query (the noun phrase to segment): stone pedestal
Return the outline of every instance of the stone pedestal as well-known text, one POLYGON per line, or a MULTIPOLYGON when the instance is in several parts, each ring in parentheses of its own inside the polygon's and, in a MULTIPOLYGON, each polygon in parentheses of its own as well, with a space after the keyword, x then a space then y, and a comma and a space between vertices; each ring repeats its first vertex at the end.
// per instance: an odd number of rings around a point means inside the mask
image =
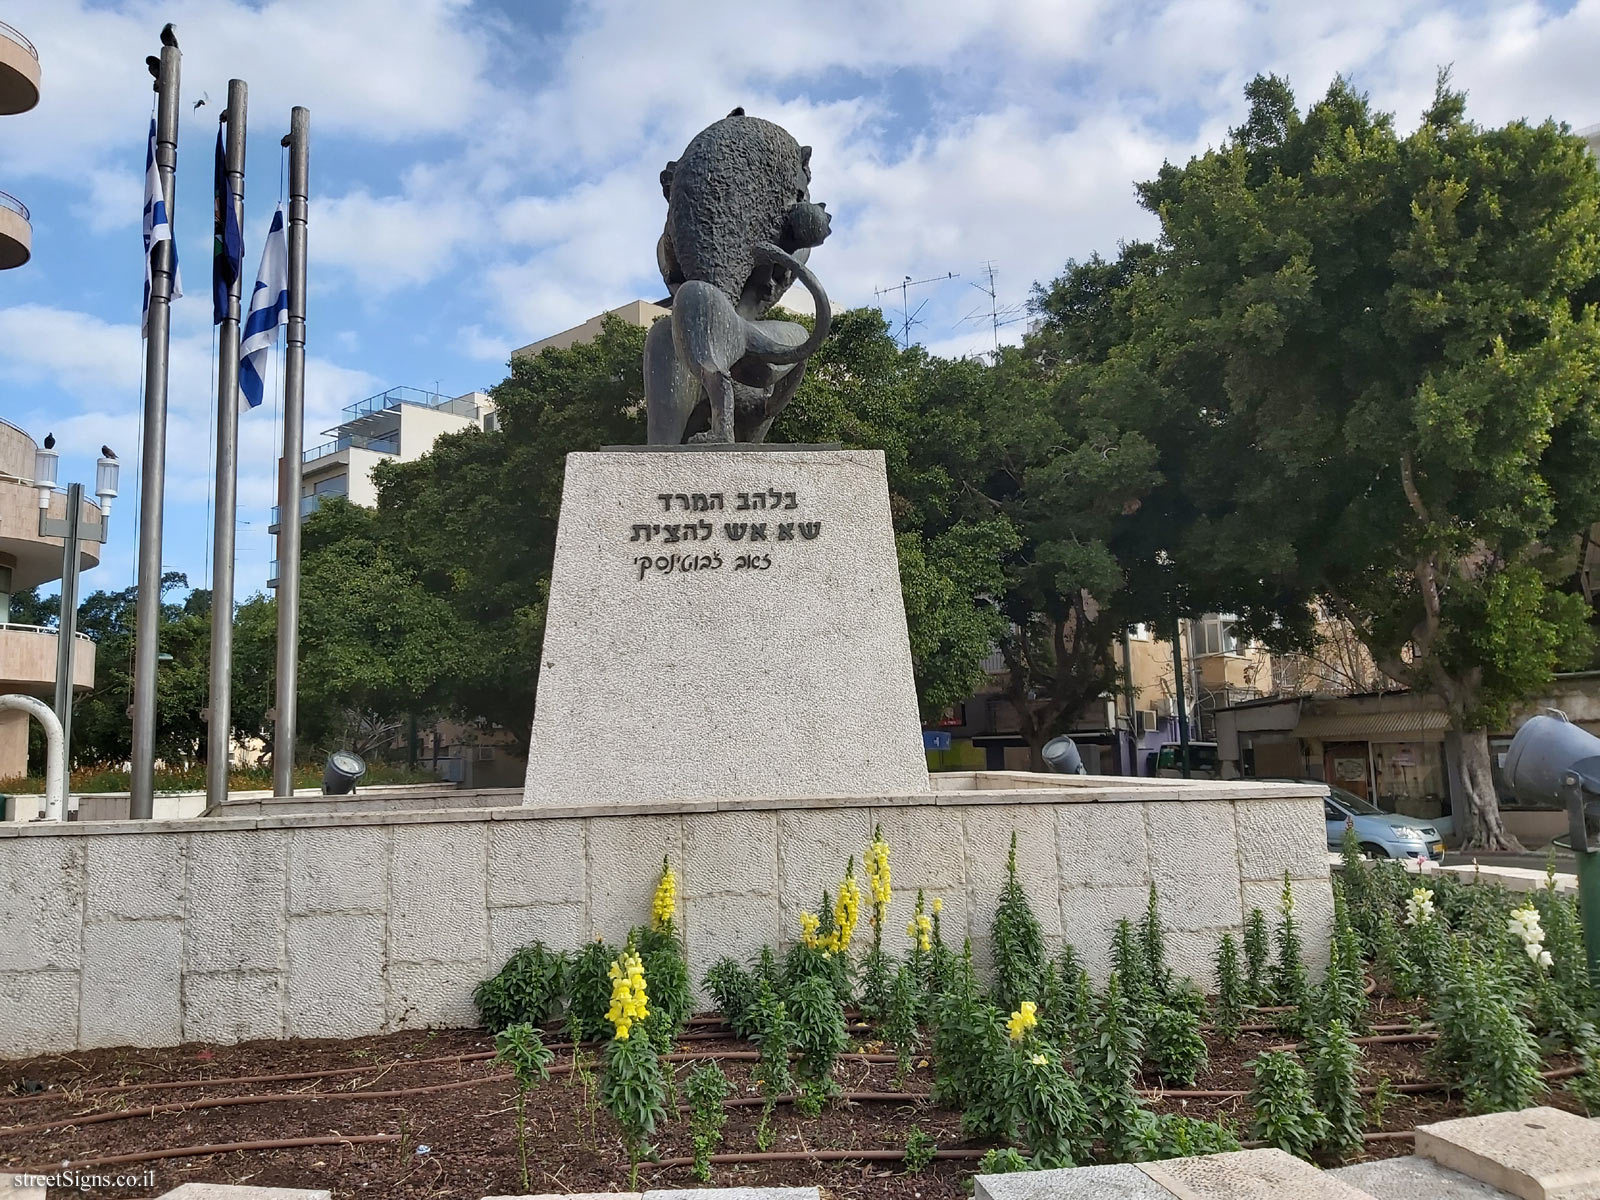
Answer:
POLYGON ((733 448, 623 449, 568 455, 552 574, 524 804, 630 803, 666 799, 902 794, 927 791, 928 783, 881 451, 741 446, 733 448))

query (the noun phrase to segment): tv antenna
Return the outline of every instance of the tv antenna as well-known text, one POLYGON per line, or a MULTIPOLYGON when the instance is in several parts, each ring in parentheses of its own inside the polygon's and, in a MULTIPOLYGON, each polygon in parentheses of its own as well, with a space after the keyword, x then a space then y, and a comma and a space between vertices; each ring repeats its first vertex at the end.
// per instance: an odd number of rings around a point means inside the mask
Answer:
POLYGON ((986 317, 991 325, 994 342, 994 354, 998 354, 998 329, 1026 319, 1026 302, 1018 302, 1003 306, 998 303, 996 283, 997 267, 993 260, 983 263, 983 271, 987 278, 987 285, 969 281, 970 284, 990 299, 987 309, 981 307, 964 317, 960 323, 980 320, 986 317))
POLYGON ((912 328, 923 323, 918 317, 929 301, 923 300, 914 311, 909 309, 908 292, 914 288, 959 277, 956 272, 948 272, 943 276, 937 276, 914 281, 909 275, 905 276, 899 284, 875 290, 874 295, 879 298, 881 307, 881 298, 896 291, 900 293, 902 303, 901 336, 903 350, 909 348, 909 335, 912 328))

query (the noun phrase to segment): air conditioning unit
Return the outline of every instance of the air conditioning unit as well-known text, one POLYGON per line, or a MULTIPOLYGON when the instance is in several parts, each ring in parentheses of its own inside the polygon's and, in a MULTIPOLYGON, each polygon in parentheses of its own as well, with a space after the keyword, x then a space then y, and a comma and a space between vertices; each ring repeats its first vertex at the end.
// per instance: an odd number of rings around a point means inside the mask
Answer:
POLYGON ((1158 712, 1154 709, 1137 709, 1136 714, 1136 731, 1140 736, 1152 732, 1157 729, 1159 722, 1158 712))
POLYGON ((1164 696, 1156 700, 1154 710, 1158 718, 1165 719, 1173 717, 1176 711, 1174 698, 1164 696))

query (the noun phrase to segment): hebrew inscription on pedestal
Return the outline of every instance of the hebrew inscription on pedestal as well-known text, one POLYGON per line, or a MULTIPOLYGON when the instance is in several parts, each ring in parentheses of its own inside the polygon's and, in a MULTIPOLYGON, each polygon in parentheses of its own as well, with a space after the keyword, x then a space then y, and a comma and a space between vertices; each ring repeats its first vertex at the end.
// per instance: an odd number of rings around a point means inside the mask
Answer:
POLYGON ((762 452, 734 450, 697 453, 605 452, 569 455, 551 580, 525 804, 626 803, 670 799, 888 794, 924 791, 927 781, 882 455, 871 451, 806 450, 762 452))

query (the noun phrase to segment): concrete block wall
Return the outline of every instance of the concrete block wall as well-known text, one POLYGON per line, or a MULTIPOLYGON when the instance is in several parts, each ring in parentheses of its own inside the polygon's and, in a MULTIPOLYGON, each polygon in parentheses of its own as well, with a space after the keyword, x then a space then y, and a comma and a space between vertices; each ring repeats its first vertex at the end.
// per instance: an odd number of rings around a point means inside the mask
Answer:
POLYGON ((1332 906, 1321 801, 1315 788, 1230 782, 1150 787, 1106 780, 1097 786, 948 790, 911 796, 696 802, 629 807, 451 809, 78 824, 0 824, 0 1058, 117 1045, 155 1046, 284 1037, 347 1037, 417 1026, 473 1025, 472 988, 530 939, 572 949, 598 935, 616 942, 645 920, 664 854, 680 874, 680 916, 694 980, 724 953, 741 957, 797 935, 799 913, 837 885, 851 854, 859 861, 876 824, 890 842, 894 893, 885 944, 899 954, 917 888, 944 899, 944 934, 953 944, 970 935, 980 965, 988 965, 988 931, 1013 830, 1018 833, 1018 873, 1051 943, 1068 939, 1103 980, 1115 922, 1142 915, 1152 880, 1160 892, 1174 966, 1210 990, 1212 954, 1223 931, 1237 930, 1253 905, 1275 912, 1283 870, 1290 871, 1309 954, 1325 953, 1332 906))

